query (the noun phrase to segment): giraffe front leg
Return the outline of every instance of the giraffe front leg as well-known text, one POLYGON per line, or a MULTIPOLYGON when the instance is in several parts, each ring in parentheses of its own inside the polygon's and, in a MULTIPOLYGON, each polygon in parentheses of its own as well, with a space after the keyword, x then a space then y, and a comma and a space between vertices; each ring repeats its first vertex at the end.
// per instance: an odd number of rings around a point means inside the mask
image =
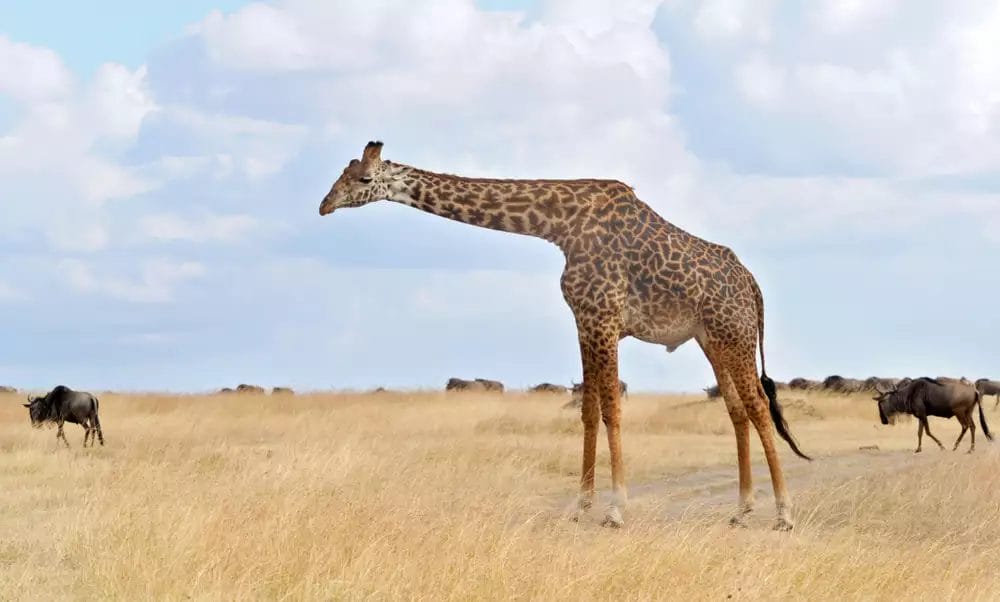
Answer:
POLYGON ((612 473, 612 499, 601 525, 618 528, 624 525, 623 513, 627 500, 624 476, 624 466, 621 442, 621 424, 620 393, 617 366, 617 335, 613 333, 590 334, 585 331, 581 333, 581 348, 584 366, 584 380, 582 410, 582 418, 584 425, 584 452, 578 515, 591 507, 595 488, 596 439, 599 427, 598 418, 602 419, 607 431, 612 473))
POLYGON ((596 444, 599 425, 599 405, 597 377, 593 369, 594 362, 590 348, 581 338, 581 352, 583 361, 584 375, 583 388, 581 402, 581 418, 584 429, 584 435, 580 487, 576 511, 572 520, 577 520, 592 507, 595 489, 596 444))
POLYGON ((605 364, 601 380, 601 414, 607 433, 612 472, 612 501, 608 508, 602 525, 618 529, 624 525, 623 512, 627 503, 627 491, 625 481, 621 434, 621 410, 617 360, 617 340, 609 353, 602 357, 605 364))

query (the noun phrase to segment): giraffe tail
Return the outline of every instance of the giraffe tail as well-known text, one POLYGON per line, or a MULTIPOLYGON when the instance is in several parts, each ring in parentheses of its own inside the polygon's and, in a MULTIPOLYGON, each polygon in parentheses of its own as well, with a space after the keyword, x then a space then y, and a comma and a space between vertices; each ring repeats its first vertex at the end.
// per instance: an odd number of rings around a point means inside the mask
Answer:
POLYGON ((761 374, 760 381, 769 403, 769 409, 771 417, 779 436, 786 441, 794 453, 805 460, 812 461, 812 458, 802 452, 791 434, 783 414, 782 408, 777 398, 777 389, 773 380, 767 376, 765 365, 764 340, 764 317, 763 298, 759 286, 754 280, 753 285, 757 306, 758 334, 759 351, 761 358, 761 374))
POLYGON ((769 409, 772 420, 779 435, 785 440, 796 455, 811 462, 812 458, 801 451, 790 432, 780 404, 777 398, 777 391, 774 381, 765 374, 761 374, 761 383, 769 402, 769 409))

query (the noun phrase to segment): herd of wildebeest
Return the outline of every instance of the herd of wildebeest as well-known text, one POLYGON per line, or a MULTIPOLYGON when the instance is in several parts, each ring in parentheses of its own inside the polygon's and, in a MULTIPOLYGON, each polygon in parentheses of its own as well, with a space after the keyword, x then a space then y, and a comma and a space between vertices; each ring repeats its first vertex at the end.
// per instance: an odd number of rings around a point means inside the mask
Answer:
MULTIPOLYGON (((986 421, 982 406, 983 397, 995 396, 994 410, 1000 406, 1000 380, 982 378, 973 382, 965 378, 939 377, 905 378, 901 379, 872 377, 864 380, 835 375, 820 381, 801 378, 776 383, 778 390, 821 391, 839 394, 873 393, 880 422, 885 425, 892 424, 898 415, 910 415, 918 420, 918 444, 915 452, 921 452, 924 432, 943 449, 942 443, 930 432, 928 417, 957 418, 963 429, 952 449, 956 449, 966 433, 970 433, 970 453, 975 447, 974 411, 978 408, 980 426, 988 440, 993 438, 986 421)), ((69 446, 63 430, 65 423, 79 424, 85 431, 84 446, 93 445, 95 440, 104 446, 104 439, 99 416, 99 400, 95 395, 59 385, 45 395, 28 397, 28 403, 23 404, 28 410, 31 424, 37 428, 47 424, 57 426, 57 439, 69 446)), ((480 378, 470 380, 450 378, 444 389, 450 392, 504 393, 506 387, 499 381, 480 378)), ((582 383, 574 383, 569 386, 547 383, 542 383, 528 389, 529 393, 570 396, 563 408, 579 407, 582 400, 582 383)), ((266 394, 266 389, 256 385, 241 384, 234 388, 222 388, 218 394, 266 394)), ((271 395, 294 395, 294 391, 286 387, 273 387, 271 395)), ((717 385, 704 389, 710 399, 721 398, 719 390, 717 385)), ((627 396, 628 387, 624 381, 619 381, 620 395, 627 396)), ((17 393, 17 389, 0 385, 0 393, 17 393)), ((380 387, 372 392, 387 391, 380 387)))

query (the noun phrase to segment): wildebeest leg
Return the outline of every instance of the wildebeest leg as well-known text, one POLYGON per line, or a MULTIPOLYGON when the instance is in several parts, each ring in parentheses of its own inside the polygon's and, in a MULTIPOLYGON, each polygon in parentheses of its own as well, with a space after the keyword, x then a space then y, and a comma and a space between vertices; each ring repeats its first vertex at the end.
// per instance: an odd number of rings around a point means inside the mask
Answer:
POLYGON ((88 440, 91 436, 91 428, 86 420, 82 425, 85 430, 85 435, 83 443, 83 447, 86 448, 87 446, 88 440))
MULTIPOLYGON (((104 446, 103 432, 101 426, 98 415, 95 412, 93 419, 95 432, 101 446, 104 446)), ((93 436, 91 444, 93 447, 93 436)))
POLYGON ((944 449, 943 445, 931 432, 929 428, 929 424, 926 418, 923 418, 923 427, 929 437, 933 440, 938 444, 940 449, 944 449))
POLYGON ((918 445, 914 453, 920 453, 922 450, 922 439, 924 427, 924 420, 918 420, 918 445))
POLYGON ((972 453, 975 448, 975 426, 974 419, 972 415, 972 408, 970 408, 968 417, 967 418, 969 425, 971 441, 970 447, 967 453, 972 453))
POLYGON ((963 421, 961 425, 962 426, 962 430, 953 447, 953 451, 957 450, 960 442, 968 429, 968 425, 963 421))
POLYGON ((61 419, 58 422, 57 436, 57 440, 61 438, 67 448, 71 447, 70 446, 65 436, 64 431, 64 423, 61 419))

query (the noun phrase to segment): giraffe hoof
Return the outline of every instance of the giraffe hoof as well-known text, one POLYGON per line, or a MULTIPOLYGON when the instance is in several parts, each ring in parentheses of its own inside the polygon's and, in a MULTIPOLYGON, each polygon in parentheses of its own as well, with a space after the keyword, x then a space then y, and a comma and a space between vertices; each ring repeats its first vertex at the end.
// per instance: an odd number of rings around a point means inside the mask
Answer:
POLYGON ((794 525, 790 519, 784 518, 778 518, 775 522, 773 529, 777 531, 787 532, 792 530, 794 525))
POLYGON ((604 527, 615 528, 615 529, 623 527, 624 523, 620 510, 616 507, 610 507, 607 512, 604 519, 601 524, 604 527))
POLYGON ((729 526, 735 528, 741 528, 745 529, 749 527, 744 519, 745 514, 742 514, 731 517, 728 522, 729 526))

